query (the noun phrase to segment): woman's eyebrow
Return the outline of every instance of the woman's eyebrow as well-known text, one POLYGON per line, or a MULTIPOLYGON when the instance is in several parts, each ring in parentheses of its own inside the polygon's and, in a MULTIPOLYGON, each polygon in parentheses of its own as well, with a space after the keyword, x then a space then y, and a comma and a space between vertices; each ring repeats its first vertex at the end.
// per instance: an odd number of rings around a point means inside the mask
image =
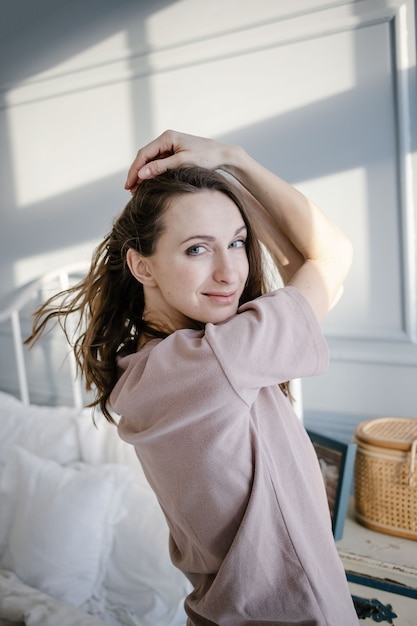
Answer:
MULTIPOLYGON (((180 245, 182 245, 191 241, 195 239, 210 241, 215 241, 216 237, 208 235, 200 235, 196 234, 198 235, 193 235, 187 238, 186 240, 182 241, 180 245)), ((238 235, 243 231, 246 231, 246 225, 242 225, 242 226, 238 228, 235 232, 233 236, 234 237, 238 235)))

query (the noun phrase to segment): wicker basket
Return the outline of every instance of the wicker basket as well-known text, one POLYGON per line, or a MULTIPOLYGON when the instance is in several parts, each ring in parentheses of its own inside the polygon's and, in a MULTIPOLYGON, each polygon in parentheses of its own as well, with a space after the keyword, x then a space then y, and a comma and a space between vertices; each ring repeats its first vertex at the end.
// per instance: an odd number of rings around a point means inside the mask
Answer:
POLYGON ((354 432, 357 445, 357 452, 355 462, 355 510, 358 521, 371 529, 398 536, 417 540, 417 419, 409 418, 388 417, 368 420, 359 424, 354 432))

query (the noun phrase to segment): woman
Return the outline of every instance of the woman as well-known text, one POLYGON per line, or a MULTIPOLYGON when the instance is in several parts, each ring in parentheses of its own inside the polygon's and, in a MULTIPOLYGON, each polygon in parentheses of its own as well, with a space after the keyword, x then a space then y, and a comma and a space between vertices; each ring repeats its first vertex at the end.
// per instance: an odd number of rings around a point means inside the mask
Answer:
POLYGON ((323 483, 314 450, 290 403, 287 380, 322 373, 328 362, 327 348, 319 325, 339 297, 351 260, 351 244, 307 198, 249 157, 242 148, 169 131, 140 150, 129 171, 126 186, 134 195, 97 252, 86 280, 68 292, 64 304, 47 303, 37 314, 32 340, 39 335, 50 318, 65 320, 68 314, 77 310, 86 325, 74 348, 88 388, 97 388, 96 402, 111 422, 113 411, 121 416, 117 428, 122 439, 134 445, 147 477, 158 498, 169 525, 171 561, 190 579, 194 589, 185 602, 189 626, 223 625, 238 626, 260 625, 351 626, 358 623, 333 538, 323 483), (285 287, 265 294, 260 240, 278 267, 285 287))

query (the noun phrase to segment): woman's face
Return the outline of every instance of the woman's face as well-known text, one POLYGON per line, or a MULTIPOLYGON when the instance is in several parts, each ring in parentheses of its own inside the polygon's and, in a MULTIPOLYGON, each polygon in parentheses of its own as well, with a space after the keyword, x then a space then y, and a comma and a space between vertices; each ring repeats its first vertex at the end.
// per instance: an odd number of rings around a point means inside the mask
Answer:
POLYGON ((145 284, 145 315, 150 321, 173 325, 175 329, 189 327, 189 320, 217 323, 224 321, 235 314, 248 276, 249 267, 246 249, 246 227, 240 212, 234 202, 226 195, 217 191, 204 190, 200 192, 178 196, 169 205, 164 216, 164 231, 158 241, 153 255, 145 259, 150 280, 145 284))

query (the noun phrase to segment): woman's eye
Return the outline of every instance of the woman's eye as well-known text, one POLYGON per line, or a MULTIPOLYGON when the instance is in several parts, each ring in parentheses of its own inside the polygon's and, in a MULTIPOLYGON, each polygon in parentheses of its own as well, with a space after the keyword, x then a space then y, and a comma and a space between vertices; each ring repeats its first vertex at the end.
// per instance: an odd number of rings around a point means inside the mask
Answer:
POLYGON ((204 247, 200 245, 196 245, 187 249, 186 252, 187 255, 191 255, 195 256, 203 253, 205 249, 204 248, 204 247))
POLYGON ((238 248, 245 247, 246 245, 246 240, 244 239, 239 239, 231 243, 230 247, 234 248, 238 248))

